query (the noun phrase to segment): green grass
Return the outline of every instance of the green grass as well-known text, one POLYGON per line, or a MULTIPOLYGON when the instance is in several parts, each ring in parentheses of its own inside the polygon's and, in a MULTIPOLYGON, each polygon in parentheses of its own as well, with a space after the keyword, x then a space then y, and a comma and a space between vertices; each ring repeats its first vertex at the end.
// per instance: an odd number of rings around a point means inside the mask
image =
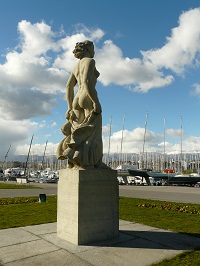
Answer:
POLYGON ((18 184, 20 185, 14 184, 0 183, 0 189, 28 189, 39 188, 37 187, 32 185, 26 184, 28 185, 18 184))
POLYGON ((193 251, 189 251, 181 253, 181 254, 176 256, 171 259, 166 259, 156 264, 151 264, 151 266, 196 266, 200 265, 200 250, 195 250, 193 251))
POLYGON ((171 230, 177 232, 188 234, 195 236, 200 237, 200 205, 196 204, 185 204, 170 202, 166 202, 150 200, 129 198, 120 197, 119 202, 119 213, 120 219, 143 224, 164 229, 171 230))
MULTIPOLYGON (((119 212, 120 219, 139 223, 155 227, 166 229, 173 231, 192 235, 200 238, 200 205, 196 204, 186 204, 139 199, 120 197, 119 202, 119 212)), ((56 222, 57 218, 57 196, 47 196, 46 202, 42 203, 38 202, 38 197, 28 197, 9 199, 0 199, 0 229, 23 226, 46 223, 56 222)), ((152 264, 155 266, 185 266, 200 265, 200 250, 195 250, 193 251, 185 252, 169 260, 165 260, 157 264, 152 264)))
MULTIPOLYGON (((0 227, 2 229, 14 227, 18 227, 31 225, 47 223, 56 222, 57 216, 57 198, 54 196, 47 196, 46 202, 39 203, 39 197, 32 197, 14 198, 16 202, 9 203, 7 199, 0 199, 0 227), (1 202, 5 202, 2 205, 1 202), (9 204, 5 204, 6 201, 9 204)), ((10 199, 11 201, 14 199, 10 199)))

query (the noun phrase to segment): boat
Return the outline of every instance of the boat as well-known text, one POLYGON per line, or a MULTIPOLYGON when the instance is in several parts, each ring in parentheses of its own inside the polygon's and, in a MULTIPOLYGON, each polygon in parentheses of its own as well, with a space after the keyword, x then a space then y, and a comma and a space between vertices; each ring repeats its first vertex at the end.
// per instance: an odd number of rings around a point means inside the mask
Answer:
POLYGON ((151 177, 158 180, 162 181, 163 184, 174 185, 186 185, 193 186, 200 182, 200 175, 196 174, 182 175, 178 175, 174 173, 166 173, 149 171, 144 169, 138 169, 136 170, 132 169, 128 169, 129 175, 132 176, 140 176, 145 178, 148 184, 149 184, 148 179, 151 177))

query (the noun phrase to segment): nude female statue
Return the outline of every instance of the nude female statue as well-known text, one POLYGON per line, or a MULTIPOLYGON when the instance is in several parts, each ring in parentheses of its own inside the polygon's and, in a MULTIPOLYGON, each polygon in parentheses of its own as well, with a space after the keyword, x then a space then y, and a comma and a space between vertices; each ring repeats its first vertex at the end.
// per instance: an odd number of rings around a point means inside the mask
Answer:
POLYGON ((85 169, 89 167, 102 167, 102 161, 103 152, 102 141, 102 126, 101 107, 95 87, 97 79, 100 75, 95 66, 94 53, 94 44, 86 39, 86 41, 77 43, 73 52, 75 57, 79 59, 79 60, 70 76, 66 85, 66 97, 68 104, 68 109, 66 113, 67 122, 63 125, 61 129, 65 137, 58 146, 57 153, 57 158, 63 160, 68 158, 68 168, 81 168, 85 169), (78 87, 78 90, 74 98, 74 88, 77 83, 78 87))

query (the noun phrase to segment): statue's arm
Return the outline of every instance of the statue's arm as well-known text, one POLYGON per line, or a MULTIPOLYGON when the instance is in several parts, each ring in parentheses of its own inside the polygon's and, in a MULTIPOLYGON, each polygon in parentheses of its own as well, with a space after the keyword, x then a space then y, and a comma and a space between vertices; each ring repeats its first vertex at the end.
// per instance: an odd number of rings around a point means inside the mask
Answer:
POLYGON ((96 80, 97 79, 96 75, 97 69, 96 71, 95 63, 94 59, 91 59, 85 62, 85 63, 82 80, 84 85, 85 90, 87 91, 88 95, 92 101, 93 102, 94 112, 99 113, 101 113, 102 112, 100 103, 98 97, 96 89, 95 90, 96 80))
POLYGON ((66 85, 66 97, 68 104, 68 110, 66 114, 66 118, 69 119, 69 113, 72 109, 72 105, 74 96, 74 88, 77 82, 77 81, 73 73, 72 73, 69 78, 66 85))

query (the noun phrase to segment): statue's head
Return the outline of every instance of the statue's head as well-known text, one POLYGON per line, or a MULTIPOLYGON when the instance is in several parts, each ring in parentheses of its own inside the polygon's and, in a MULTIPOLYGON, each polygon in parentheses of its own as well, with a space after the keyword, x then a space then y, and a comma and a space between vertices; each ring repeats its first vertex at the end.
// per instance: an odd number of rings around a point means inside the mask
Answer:
POLYGON ((87 52, 92 59, 94 56, 94 46, 93 42, 87 40, 83 42, 80 42, 76 43, 75 49, 73 51, 75 57, 79 59, 83 58, 86 54, 87 52))

